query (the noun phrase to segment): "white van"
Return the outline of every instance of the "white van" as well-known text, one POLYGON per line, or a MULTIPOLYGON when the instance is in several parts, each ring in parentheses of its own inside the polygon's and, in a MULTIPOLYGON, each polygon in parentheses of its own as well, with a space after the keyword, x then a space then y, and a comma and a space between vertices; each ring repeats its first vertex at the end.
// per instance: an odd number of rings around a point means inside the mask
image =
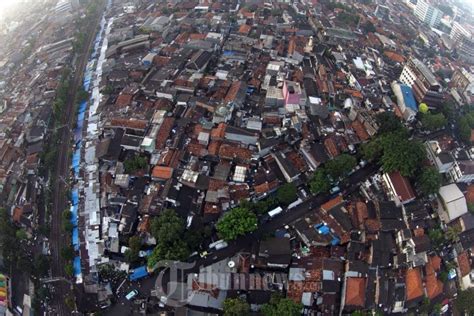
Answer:
POLYGON ((284 210, 280 207, 278 207, 268 212, 268 215, 272 218, 277 215, 279 214, 284 210))

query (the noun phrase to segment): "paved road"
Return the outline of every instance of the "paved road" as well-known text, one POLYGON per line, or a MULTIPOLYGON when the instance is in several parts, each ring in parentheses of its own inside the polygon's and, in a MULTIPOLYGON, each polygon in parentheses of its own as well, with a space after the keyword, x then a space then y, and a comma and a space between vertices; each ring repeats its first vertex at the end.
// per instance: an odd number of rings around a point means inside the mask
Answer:
MULTIPOLYGON (((67 187, 65 180, 69 178, 70 168, 70 164, 71 132, 74 126, 75 113, 76 109, 76 95, 78 90, 82 88, 83 75, 87 65, 89 54, 93 46, 97 28, 102 14, 98 14, 95 22, 90 25, 87 33, 87 38, 82 52, 76 63, 75 68, 68 95, 66 107, 63 112, 60 125, 66 126, 58 130, 59 137, 56 178, 51 180, 54 181, 51 231, 50 236, 52 259, 52 277, 65 277, 64 268, 65 262, 60 254, 61 249, 66 246, 65 241, 67 240, 61 228, 62 213, 66 208, 68 204, 67 187)), ((67 296, 74 297, 69 284, 65 282, 61 281, 55 284, 55 292, 50 306, 55 310, 54 314, 61 315, 70 315, 71 313, 64 303, 64 298, 67 296)))
MULTIPOLYGON (((331 196, 327 194, 323 195, 312 196, 302 203, 294 208, 283 213, 266 223, 261 225, 255 232, 241 237, 234 241, 229 243, 228 247, 211 253, 205 258, 195 258, 193 268, 186 270, 187 273, 197 272, 201 266, 207 266, 230 257, 241 251, 250 250, 252 244, 258 240, 263 236, 274 233, 275 230, 298 219, 303 217, 308 213, 318 208, 324 203, 330 200, 331 196)), ((106 315, 129 315, 131 304, 123 296, 132 289, 138 289, 141 297, 148 297, 151 290, 155 289, 155 284, 158 276, 154 275, 137 283, 126 282, 121 289, 118 302, 105 312, 106 315)), ((339 185, 346 195, 358 190, 358 183, 362 182, 379 170, 378 166, 371 164, 353 173, 344 184, 339 185)), ((164 284, 159 286, 166 286, 164 284)))

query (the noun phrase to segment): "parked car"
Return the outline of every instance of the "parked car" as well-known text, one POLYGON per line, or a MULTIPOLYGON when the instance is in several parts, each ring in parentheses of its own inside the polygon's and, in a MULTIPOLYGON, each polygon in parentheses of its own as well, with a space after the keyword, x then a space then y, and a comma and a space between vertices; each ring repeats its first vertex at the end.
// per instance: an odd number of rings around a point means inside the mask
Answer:
POLYGON ((126 299, 130 301, 131 300, 137 296, 138 295, 138 291, 136 289, 131 291, 125 296, 126 299))

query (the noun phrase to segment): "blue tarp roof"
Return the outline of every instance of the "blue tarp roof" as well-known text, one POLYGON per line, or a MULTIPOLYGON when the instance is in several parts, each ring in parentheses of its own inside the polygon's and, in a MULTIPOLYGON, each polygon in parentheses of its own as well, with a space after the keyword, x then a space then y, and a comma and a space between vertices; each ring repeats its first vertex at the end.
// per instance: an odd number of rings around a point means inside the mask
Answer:
POLYGON ((77 252, 79 249, 80 244, 79 239, 79 234, 78 227, 74 227, 73 229, 72 236, 72 243, 74 247, 74 248, 77 252))
POLYGON ((329 233, 330 232, 330 228, 326 225, 322 225, 319 227, 318 227, 319 225, 316 225, 314 226, 316 230, 317 230, 319 234, 325 235, 329 233))
POLYGON ((400 86, 403 96, 405 105, 411 109, 416 112, 418 111, 417 104, 413 94, 412 90, 409 86, 402 84, 400 86))
POLYGON ((141 267, 134 269, 133 273, 129 276, 130 281, 134 281, 142 278, 147 276, 148 274, 148 270, 147 272, 146 266, 141 266, 141 267))
POLYGON ((74 266, 74 276, 82 275, 81 274, 81 260, 79 256, 76 256, 74 259, 73 268, 74 266))
POLYGON ((78 214, 78 205, 72 205, 70 209, 72 214, 70 222, 75 226, 77 226, 78 214))
POLYGON ((71 194, 72 204, 74 205, 78 204, 79 200, 79 193, 77 188, 76 188, 72 190, 71 194))

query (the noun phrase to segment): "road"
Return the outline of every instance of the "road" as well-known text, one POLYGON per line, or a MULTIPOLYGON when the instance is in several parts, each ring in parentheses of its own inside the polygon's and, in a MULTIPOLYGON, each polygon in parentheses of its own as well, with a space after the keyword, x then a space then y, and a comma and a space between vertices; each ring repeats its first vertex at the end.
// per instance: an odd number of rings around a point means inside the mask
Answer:
MULTIPOLYGON (((196 260, 191 261, 195 267, 186 270, 187 273, 198 272, 200 267, 207 266, 233 256, 237 253, 246 250, 250 250, 252 244, 258 240, 263 236, 274 233, 275 230, 281 227, 293 222, 318 208, 323 204, 331 199, 330 194, 320 195, 312 196, 302 203, 292 209, 280 214, 266 223, 262 224, 255 232, 241 237, 234 241, 230 242, 226 248, 212 252, 205 258, 192 258, 196 260)), ((132 289, 138 289, 141 297, 148 297, 151 290, 155 289, 155 284, 157 280, 157 275, 152 276, 139 282, 132 282, 127 281, 121 289, 122 294, 120 295, 117 303, 107 310, 105 314, 113 316, 120 315, 129 315, 131 304, 123 296, 132 289)), ((378 171, 379 167, 373 164, 369 164, 350 175, 345 183, 340 185, 341 191, 342 189, 346 195, 358 190, 358 184, 366 179, 378 171)), ((166 286, 164 284, 159 286, 166 286)))
MULTIPOLYGON (((82 88, 83 75, 87 65, 89 53, 92 49, 97 29, 102 14, 98 14, 95 23, 91 23, 86 33, 86 38, 84 47, 75 64, 75 72, 71 81, 66 107, 62 114, 60 125, 65 127, 58 130, 59 138, 56 177, 52 180, 54 183, 52 213, 51 229, 50 236, 52 260, 52 277, 65 277, 64 268, 66 263, 60 254, 62 248, 69 245, 64 242, 68 240, 61 228, 62 213, 68 205, 67 188, 63 179, 68 179, 70 171, 70 153, 72 132, 74 125, 76 106, 76 95, 78 90, 82 88)), ((57 315, 69 315, 71 314, 63 299, 68 296, 73 297, 71 286, 64 281, 60 281, 55 284, 55 292, 52 299, 51 306, 57 315)))

